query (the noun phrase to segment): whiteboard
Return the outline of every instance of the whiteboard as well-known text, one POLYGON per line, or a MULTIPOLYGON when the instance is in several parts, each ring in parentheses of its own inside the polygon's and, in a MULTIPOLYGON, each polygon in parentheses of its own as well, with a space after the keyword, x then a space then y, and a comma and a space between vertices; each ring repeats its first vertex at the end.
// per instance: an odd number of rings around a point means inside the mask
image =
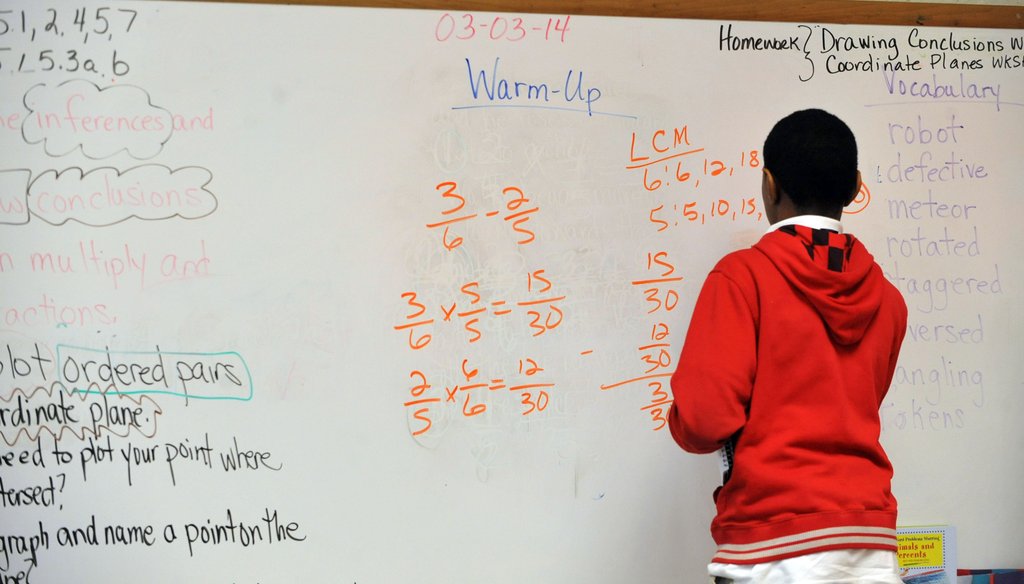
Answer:
POLYGON ((666 387, 702 280, 720 255, 754 243, 767 226, 761 214, 759 149, 773 122, 796 109, 822 106, 848 121, 858 138, 865 187, 844 219, 906 296, 911 321, 894 383, 882 407, 883 442, 893 461, 901 525, 948 523, 958 527, 960 564, 973 568, 1024 565, 1023 448, 1024 377, 1020 197, 1024 94, 1022 36, 1008 31, 606 18, 576 16, 175 3, 13 3, 0 11, 0 363, 1 575, 9 581, 200 582, 700 582, 714 546, 708 532, 718 463, 679 451, 663 427, 666 387))

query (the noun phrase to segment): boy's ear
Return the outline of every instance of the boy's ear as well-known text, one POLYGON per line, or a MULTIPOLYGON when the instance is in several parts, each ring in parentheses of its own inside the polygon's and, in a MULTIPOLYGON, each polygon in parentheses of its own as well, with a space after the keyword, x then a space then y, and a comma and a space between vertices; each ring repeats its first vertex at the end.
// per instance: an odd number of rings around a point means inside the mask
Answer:
POLYGON ((766 204, 774 206, 779 204, 781 192, 775 179, 771 172, 766 168, 762 168, 762 195, 766 204))
POLYGON ((850 205, 859 193, 863 185, 861 172, 858 169, 857 174, 856 186, 853 191, 848 197, 844 204, 844 207, 850 205))

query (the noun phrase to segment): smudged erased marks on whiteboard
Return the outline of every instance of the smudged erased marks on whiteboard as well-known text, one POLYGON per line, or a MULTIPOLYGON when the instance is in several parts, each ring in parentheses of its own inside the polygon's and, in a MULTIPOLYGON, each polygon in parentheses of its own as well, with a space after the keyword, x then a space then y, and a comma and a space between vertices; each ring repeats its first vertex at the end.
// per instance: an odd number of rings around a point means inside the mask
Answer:
MULTIPOLYGON (((577 467, 574 479, 574 491, 573 493, 574 499, 579 499, 580 477, 579 468, 577 467)), ((602 490, 599 490, 588 496, 593 501, 602 501, 606 496, 606 492, 602 490)))
POLYGON ((471 447, 471 452, 474 458, 477 462, 476 473, 478 480, 482 483, 487 483, 490 478, 490 470, 495 467, 494 463, 497 457, 498 451, 498 445, 495 441, 485 438, 481 438, 477 443, 471 447))
POLYGON ((462 170, 466 164, 468 156, 466 144, 460 132, 455 127, 442 130, 435 139, 433 153, 435 164, 438 169, 449 173, 462 170))
POLYGON ((472 61, 465 57, 470 92, 474 103, 469 105, 453 106, 453 110, 489 108, 517 108, 540 109, 585 113, 589 116, 599 115, 637 119, 634 115, 593 110, 594 103, 602 97, 602 91, 597 87, 584 86, 585 72, 568 69, 564 81, 552 84, 541 81, 525 81, 515 78, 509 78, 499 73, 500 57, 496 57, 490 72, 482 68, 475 70, 472 61), (577 104, 585 104, 586 108, 570 107, 577 104))
POLYGON ((591 146, 587 141, 564 131, 564 129, 544 129, 538 128, 535 132, 538 140, 524 144, 523 152, 526 160, 524 168, 518 172, 525 177, 536 171, 542 176, 549 177, 578 176, 588 171, 588 156, 591 146))

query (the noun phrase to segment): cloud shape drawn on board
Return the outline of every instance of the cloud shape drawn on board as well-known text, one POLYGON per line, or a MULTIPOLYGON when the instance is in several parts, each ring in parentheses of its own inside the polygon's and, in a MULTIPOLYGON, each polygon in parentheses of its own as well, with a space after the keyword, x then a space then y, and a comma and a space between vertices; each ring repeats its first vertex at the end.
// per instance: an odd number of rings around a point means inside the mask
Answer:
POLYGON ((212 179, 211 171, 198 165, 174 169, 160 164, 145 164, 122 171, 112 167, 101 167, 87 171, 75 166, 61 171, 48 170, 34 178, 29 187, 28 205, 30 214, 52 225, 62 225, 70 221, 76 221, 85 225, 100 227, 112 225, 134 218, 150 221, 167 220, 177 217, 189 220, 201 219, 212 214, 218 207, 217 197, 207 188, 212 179))
POLYGON ((173 117, 169 111, 153 104, 150 95, 141 87, 130 85, 116 85, 102 88, 89 81, 75 79, 52 86, 44 83, 33 86, 24 95, 23 102, 29 113, 24 119, 21 130, 23 138, 29 144, 42 143, 46 154, 53 157, 65 156, 79 148, 86 157, 97 160, 108 158, 122 152, 142 161, 158 155, 173 133, 173 117))

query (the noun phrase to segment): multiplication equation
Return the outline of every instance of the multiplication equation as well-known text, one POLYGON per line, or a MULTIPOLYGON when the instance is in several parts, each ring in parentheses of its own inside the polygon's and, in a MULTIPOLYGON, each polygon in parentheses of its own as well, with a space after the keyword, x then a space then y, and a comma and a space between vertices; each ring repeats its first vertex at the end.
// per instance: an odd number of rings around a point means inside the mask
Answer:
POLYGON ((423 349, 431 343, 435 327, 451 323, 464 331, 468 343, 475 343, 484 338, 484 328, 481 324, 481 318, 490 317, 496 319, 511 315, 518 310, 526 313, 531 336, 538 337, 558 328, 564 320, 564 312, 560 306, 567 296, 554 293, 552 280, 548 278, 543 268, 527 274, 527 293, 532 294, 530 298, 513 302, 499 298, 485 298, 478 281, 469 282, 462 285, 456 298, 437 304, 436 310, 430 309, 417 291, 408 291, 401 294, 407 310, 404 321, 394 326, 394 330, 408 335, 408 347, 413 350, 423 349))
POLYGON ((537 15, 514 16, 501 14, 497 15, 489 15, 469 13, 454 14, 446 12, 440 15, 435 27, 435 39, 439 42, 451 42, 477 40, 516 42, 533 39, 565 43, 570 26, 570 16, 544 18, 537 15))
POLYGON ((403 403, 412 420, 410 430, 413 437, 425 434, 433 427, 439 409, 452 405, 459 408, 463 417, 470 418, 486 413, 492 397, 502 393, 517 395, 521 406, 520 416, 535 415, 545 411, 551 403, 551 394, 557 386, 545 375, 545 370, 534 358, 524 357, 518 360, 517 370, 512 376, 492 377, 481 372, 479 367, 471 364, 469 359, 463 359, 454 384, 445 384, 443 388, 432 384, 425 373, 419 370, 410 371, 409 377, 412 381, 407 400, 403 403))

